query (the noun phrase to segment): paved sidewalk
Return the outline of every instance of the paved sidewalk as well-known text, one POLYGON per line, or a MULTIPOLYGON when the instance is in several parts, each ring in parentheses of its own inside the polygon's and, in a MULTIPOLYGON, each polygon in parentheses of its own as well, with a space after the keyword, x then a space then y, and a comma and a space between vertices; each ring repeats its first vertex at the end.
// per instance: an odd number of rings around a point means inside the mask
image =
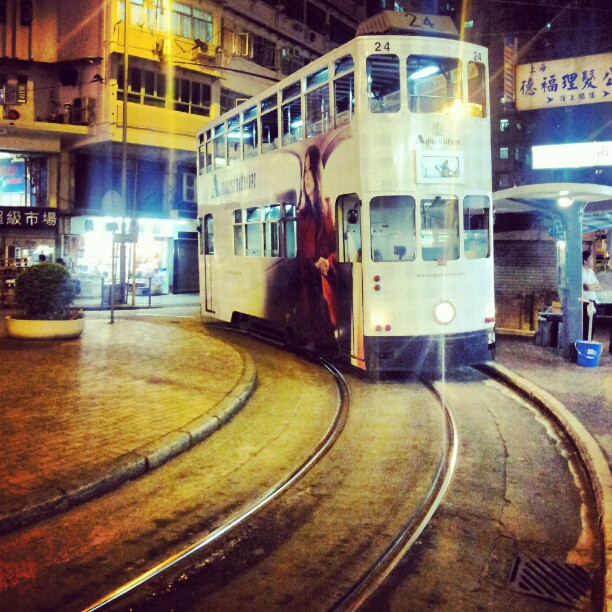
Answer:
POLYGON ((496 362, 508 368, 553 395, 576 417, 599 444, 611 468, 612 466, 612 357, 609 351, 609 330, 602 330, 601 334, 593 339, 603 343, 603 348, 598 367, 592 368, 583 367, 564 358, 560 350, 535 345, 533 339, 514 336, 498 336, 496 362))
POLYGON ((0 328, 0 359, 2 366, 0 384, 0 429, 2 436, 0 451, 0 533, 50 515, 100 494, 163 463, 212 433, 246 401, 255 383, 255 371, 250 357, 209 335, 198 319, 177 326, 170 323, 116 319, 114 324, 87 314, 85 333, 78 341, 19 341, 6 338, 0 328))

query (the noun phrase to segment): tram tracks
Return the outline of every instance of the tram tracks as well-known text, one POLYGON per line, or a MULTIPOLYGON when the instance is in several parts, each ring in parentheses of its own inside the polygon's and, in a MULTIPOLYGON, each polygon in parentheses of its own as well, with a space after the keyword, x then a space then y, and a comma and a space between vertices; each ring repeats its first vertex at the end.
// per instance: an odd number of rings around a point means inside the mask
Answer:
MULTIPOLYGON (((213 532, 106 595, 86 608, 86 610, 99 610, 123 605, 126 599, 134 606, 140 601, 139 590, 149 583, 164 581, 169 573, 176 577, 178 566, 187 566, 191 558, 202 557, 224 536, 231 538, 233 532, 267 508, 317 464, 335 443, 345 426, 348 416, 349 392, 346 380, 333 366, 324 360, 309 354, 308 359, 316 361, 331 373, 339 389, 339 408, 332 424, 310 456, 297 468, 260 498, 247 506, 213 532)), ((444 412, 444 448, 433 479, 426 494, 410 515, 392 542, 355 583, 351 585, 331 608, 339 610, 357 609, 385 579, 405 553, 416 540, 439 504, 451 478, 457 454, 457 438, 455 424, 452 414, 442 401, 433 387, 426 385, 439 402, 444 412)))
MULTIPOLYGON (((355 610, 363 606, 387 579, 422 533, 443 498, 448 487, 457 461, 459 443, 456 418, 446 402, 443 383, 422 382, 436 395, 445 415, 445 450, 427 493, 391 542, 361 576, 341 592, 333 604, 325 607, 335 610, 355 610)), ((137 597, 130 600, 138 602, 138 588, 151 580, 162 577, 170 570, 196 553, 206 555, 209 548, 224 536, 232 537, 234 530, 259 514, 308 472, 320 460, 310 456, 295 472, 295 479, 291 477, 285 478, 268 493, 269 501, 261 504, 257 503, 248 506, 240 513, 242 517, 236 516, 205 538, 152 569, 88 608, 94 610, 117 604, 129 593, 137 597)), ((321 452, 319 459, 332 447, 346 424, 347 412, 343 418, 339 411, 332 426, 316 449, 321 452), (335 429, 337 434, 330 433, 335 429)), ((340 396, 348 401, 349 391, 344 380, 344 392, 340 390, 340 396)), ((322 364, 336 376, 343 378, 331 365, 322 364)), ((595 584, 593 599, 600 602, 601 596, 595 584)), ((596 575, 594 582, 602 582, 596 575)))
POLYGON ((261 496, 240 510, 232 517, 210 533, 126 583, 115 589, 85 608, 85 612, 106 609, 112 605, 121 602, 126 596, 145 584, 162 577, 180 563, 184 562, 197 553, 201 553, 235 529, 267 508, 313 468, 332 447, 342 432, 347 420, 350 402, 348 387, 343 376, 331 363, 319 358, 320 365, 329 371, 336 382, 339 394, 338 410, 329 428, 316 446, 304 461, 261 496))

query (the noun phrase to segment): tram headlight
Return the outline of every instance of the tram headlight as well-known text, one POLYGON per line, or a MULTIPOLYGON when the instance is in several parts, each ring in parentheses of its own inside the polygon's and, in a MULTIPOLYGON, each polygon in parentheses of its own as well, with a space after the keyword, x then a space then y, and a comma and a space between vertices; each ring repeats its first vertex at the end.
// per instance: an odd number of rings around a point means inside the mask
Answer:
POLYGON ((447 324, 452 322, 455 317, 456 313, 455 307, 451 302, 446 300, 443 300, 436 303, 434 307, 434 315, 437 321, 442 324, 447 324))

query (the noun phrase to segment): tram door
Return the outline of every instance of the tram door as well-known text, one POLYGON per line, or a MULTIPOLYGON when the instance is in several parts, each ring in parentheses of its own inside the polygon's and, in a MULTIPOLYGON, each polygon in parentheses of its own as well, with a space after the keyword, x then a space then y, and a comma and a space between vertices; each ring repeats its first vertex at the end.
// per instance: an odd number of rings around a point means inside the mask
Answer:
POLYGON ((214 221, 211 213, 204 216, 202 232, 204 263, 204 278, 205 310, 208 312, 214 312, 213 295, 213 268, 214 246, 214 221))
POLYGON ((340 292, 338 308, 339 342, 339 348, 342 353, 350 356, 351 364, 365 369, 363 341, 363 306, 362 249, 361 202, 356 193, 339 196, 336 203, 336 213, 338 233, 338 264, 340 280, 340 292))

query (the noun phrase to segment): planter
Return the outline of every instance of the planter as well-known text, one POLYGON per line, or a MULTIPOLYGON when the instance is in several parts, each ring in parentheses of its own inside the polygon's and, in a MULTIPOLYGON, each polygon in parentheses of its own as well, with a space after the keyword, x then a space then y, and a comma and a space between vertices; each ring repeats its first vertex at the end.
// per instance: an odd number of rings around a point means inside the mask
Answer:
POLYGON ((6 316, 6 330, 7 336, 11 338, 36 340, 37 339, 72 339, 80 337, 84 330, 85 318, 62 320, 36 320, 16 319, 6 316))

